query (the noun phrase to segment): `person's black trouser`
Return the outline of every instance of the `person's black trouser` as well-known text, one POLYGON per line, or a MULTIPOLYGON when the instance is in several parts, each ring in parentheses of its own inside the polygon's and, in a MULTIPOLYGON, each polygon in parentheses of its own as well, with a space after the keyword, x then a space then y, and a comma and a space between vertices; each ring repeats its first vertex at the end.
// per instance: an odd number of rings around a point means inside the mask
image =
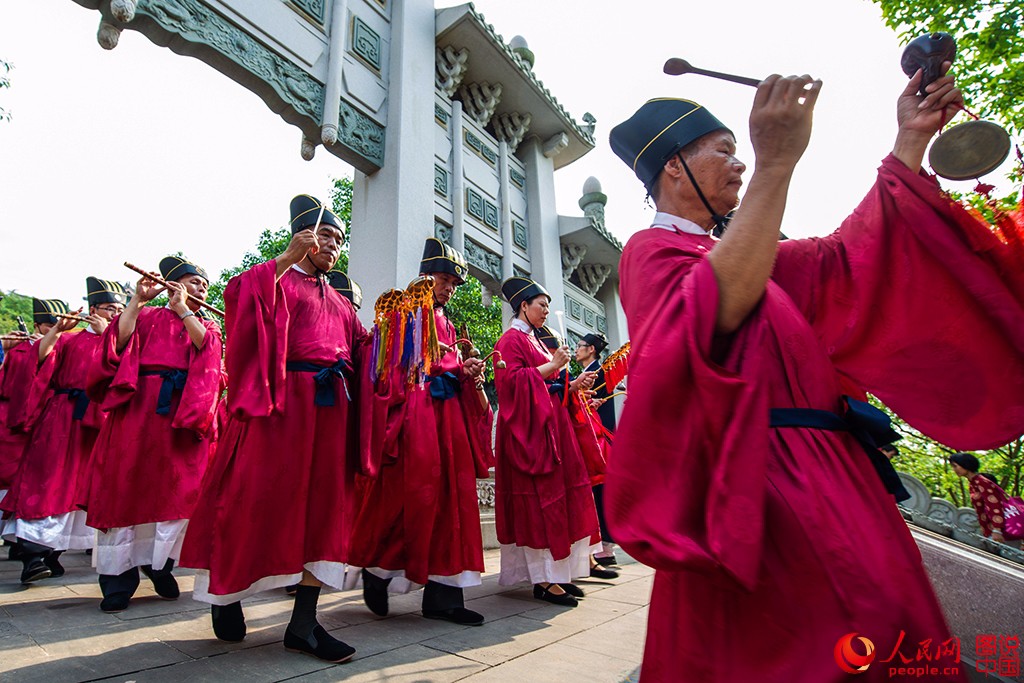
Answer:
MULTIPOLYGON (((111 595, 126 592, 133 596, 140 583, 140 567, 133 567, 119 575, 99 575, 99 584, 104 597, 111 595)), ((169 558, 163 568, 155 571, 149 564, 142 567, 143 572, 150 578, 159 577, 166 574, 170 574, 174 566, 174 560, 169 558)))
POLYGON ((21 560, 26 568, 37 559, 44 560, 51 555, 53 551, 50 547, 23 539, 18 538, 17 542, 21 549, 21 560))
POLYGON ((103 597, 123 593, 128 593, 131 597, 138 588, 140 581, 139 567, 133 567, 128 570, 118 575, 107 575, 103 574, 99 575, 99 583, 103 597))
POLYGON ((424 588, 422 604, 422 609, 428 611, 445 611, 464 607, 463 588, 450 586, 428 580, 424 588))
POLYGON ((598 484, 592 487, 599 524, 600 533, 602 542, 607 544, 614 543, 614 541, 606 523, 603 499, 603 492, 604 484, 598 484))

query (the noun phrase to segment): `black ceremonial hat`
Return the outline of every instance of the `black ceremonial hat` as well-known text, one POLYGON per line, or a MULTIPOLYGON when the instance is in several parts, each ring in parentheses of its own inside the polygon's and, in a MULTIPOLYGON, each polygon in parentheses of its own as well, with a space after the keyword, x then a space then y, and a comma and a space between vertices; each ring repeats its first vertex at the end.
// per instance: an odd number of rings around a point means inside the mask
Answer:
POLYGON ((46 300, 33 298, 33 320, 35 324, 56 324, 58 320, 54 314, 59 313, 69 314, 70 310, 67 304, 62 301, 54 299, 46 300))
POLYGON ((182 277, 191 274, 196 274, 203 278, 209 285, 210 279, 206 271, 199 266, 189 261, 178 256, 167 256, 160 261, 159 268, 163 279, 170 281, 176 281, 182 277))
POLYGON ((362 292, 360 286, 345 273, 340 271, 329 271, 327 277, 330 285, 343 296, 350 300, 356 309, 360 308, 362 300, 362 292))
POLYGON ((501 295, 510 305, 517 313, 522 302, 527 301, 539 295, 546 295, 550 298, 550 294, 539 284, 527 278, 515 276, 504 281, 501 286, 501 295))
POLYGON ((90 307, 97 305, 109 303, 126 305, 128 297, 124 286, 116 282, 104 280, 89 276, 87 279, 87 302, 90 307))
POLYGON ((420 266, 420 273, 424 274, 435 273, 449 273, 459 278, 461 282, 465 282, 465 278, 468 272, 467 261, 461 253, 449 245, 434 237, 429 237, 426 241, 420 266))
POLYGON ((610 135, 610 145, 617 156, 630 166, 649 192, 665 164, 676 151, 712 131, 728 128, 702 106, 689 100, 670 98, 651 99, 638 109, 632 117, 612 129, 610 135))
POLYGON ((542 326, 536 330, 535 334, 545 347, 551 350, 559 348, 561 342, 558 336, 547 326, 542 326))
POLYGON ((598 333, 588 333, 580 339, 585 343, 594 346, 596 351, 599 353, 605 349, 608 345, 605 335, 598 333))
POLYGON ((328 208, 324 207, 321 201, 309 195, 303 194, 292 198, 290 205, 290 213, 291 217, 290 224, 292 234, 317 225, 322 222, 335 226, 344 233, 345 227, 342 221, 328 208), (319 223, 316 220, 320 217, 319 223), (323 210, 321 218, 321 209, 323 210))

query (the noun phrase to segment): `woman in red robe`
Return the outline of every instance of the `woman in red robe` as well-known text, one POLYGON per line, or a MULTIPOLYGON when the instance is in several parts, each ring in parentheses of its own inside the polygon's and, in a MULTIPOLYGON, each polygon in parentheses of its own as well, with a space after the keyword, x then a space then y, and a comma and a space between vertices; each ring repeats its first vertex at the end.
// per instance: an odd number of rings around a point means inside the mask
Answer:
POLYGON ((734 135, 698 104, 682 100, 654 99, 612 133, 612 145, 651 191, 659 210, 652 227, 633 236, 623 252, 620 288, 632 338, 629 397, 616 438, 607 484, 609 518, 617 541, 639 560, 656 568, 642 678, 649 682, 678 680, 680 670, 692 681, 838 682, 863 669, 857 680, 888 681, 891 663, 928 640, 931 665, 943 668, 943 681, 965 681, 947 626, 913 540, 866 453, 872 439, 857 418, 865 409, 843 398, 843 386, 860 386, 876 395, 917 429, 947 444, 983 448, 1003 443, 1021 434, 1024 403, 1024 282, 1019 271, 1019 257, 946 197, 920 167, 926 144, 961 100, 948 76, 928 86, 928 98, 919 98, 920 71, 899 98, 897 143, 868 196, 836 232, 826 238, 777 241, 790 178, 809 137, 811 113, 821 82, 771 76, 759 86, 749 122, 757 164, 746 195, 720 241, 709 233, 736 204, 744 165, 736 159, 734 135), (873 654, 849 646, 870 640, 873 654))
POLYGON ((60 319, 37 344, 40 364, 30 397, 25 425, 30 434, 15 482, 0 507, 15 518, 16 537, 21 545, 23 566, 22 584, 65 574, 58 557, 65 551, 91 549, 95 542, 95 531, 86 526, 86 513, 78 507, 76 495, 80 480, 84 478, 92 447, 106 415, 88 399, 84 389, 89 368, 98 361, 101 337, 109 322, 123 310, 126 296, 123 286, 89 276, 86 283, 90 325, 82 331, 70 332, 79 322, 71 317, 60 319))
MULTIPOLYGON (((38 342, 57 322, 56 313, 69 313, 68 305, 61 301, 33 299, 33 311, 34 335, 10 347, 0 368, 0 504, 4 500, 17 474, 28 437, 25 427, 26 410, 38 365, 38 342)), ((13 560, 20 559, 21 546, 17 542, 16 519, 9 514, 5 514, 0 524, 0 533, 10 547, 8 559, 13 560)))
POLYGON ((372 457, 379 464, 365 481, 353 533, 351 564, 364 568, 361 574, 365 601, 373 612, 383 617, 388 612, 388 592, 403 593, 425 585, 422 603, 423 616, 471 625, 483 623, 483 616, 464 607, 463 588, 480 584, 484 563, 476 478, 487 478, 493 462, 491 442, 492 410, 475 385, 485 365, 480 359, 462 359, 455 343, 459 335, 443 309, 468 272, 463 255, 434 237, 427 239, 419 274, 433 276, 433 314, 439 342, 447 349, 422 383, 401 387, 401 397, 392 400, 388 430, 394 438, 369 447, 381 450, 372 457))
MULTIPOLYGON (((601 548, 595 505, 584 460, 561 395, 549 393, 545 380, 559 372, 570 361, 568 350, 563 345, 550 354, 534 333, 547 319, 550 296, 538 283, 516 276, 502 283, 502 295, 517 315, 495 346, 506 367, 494 370, 498 397, 495 482, 496 529, 501 552, 500 585, 532 582, 534 597, 571 608, 584 593, 571 582, 576 578, 589 576, 590 554, 601 548)), ((580 377, 569 384, 568 391, 574 393, 590 386, 580 377)))
POLYGON ((326 282, 326 275, 337 261, 344 239, 344 224, 315 198, 302 194, 291 201, 293 239, 284 253, 231 279, 225 291, 227 335, 228 419, 203 485, 182 554, 182 566, 198 569, 193 598, 210 604, 214 635, 225 641, 241 641, 247 632, 240 600, 263 591, 298 584, 292 617, 285 631, 284 647, 334 662, 348 661, 356 650, 328 633, 317 621, 316 608, 322 584, 343 587, 351 528, 351 490, 355 469, 350 457, 350 397, 356 395, 353 372, 358 347, 367 336, 351 303, 326 282))
POLYGON ((126 309, 103 335, 99 361, 90 370, 86 393, 109 413, 95 444, 81 506, 88 511, 88 525, 100 530, 93 559, 104 597, 99 608, 108 613, 126 609, 139 584, 139 568, 152 580, 156 591, 163 599, 176 599, 180 592, 171 572, 180 553, 185 530, 198 496, 200 483, 208 460, 208 438, 213 424, 221 374, 221 334, 218 324, 195 315, 198 305, 185 294, 205 300, 208 284, 206 271, 178 257, 166 257, 160 264, 170 298, 166 308, 145 307, 164 288, 143 276, 126 309))

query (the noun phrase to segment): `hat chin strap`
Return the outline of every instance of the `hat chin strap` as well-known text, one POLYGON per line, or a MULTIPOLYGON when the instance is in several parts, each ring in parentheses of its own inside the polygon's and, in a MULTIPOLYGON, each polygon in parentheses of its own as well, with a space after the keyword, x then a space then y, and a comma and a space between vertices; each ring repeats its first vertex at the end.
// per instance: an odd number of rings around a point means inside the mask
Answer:
POLYGON ((716 237, 720 237, 725 230, 731 217, 731 213, 727 216, 716 213, 705 196, 691 171, 679 151, 676 155, 702 203, 711 215, 712 220, 715 224, 714 232, 716 237))

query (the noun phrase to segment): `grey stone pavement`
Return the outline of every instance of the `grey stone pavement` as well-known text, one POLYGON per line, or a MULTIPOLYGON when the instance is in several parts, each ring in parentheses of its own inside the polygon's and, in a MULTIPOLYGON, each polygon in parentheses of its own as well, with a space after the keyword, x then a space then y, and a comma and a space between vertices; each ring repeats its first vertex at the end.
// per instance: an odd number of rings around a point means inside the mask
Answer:
POLYGON ((325 591, 320 600, 320 618, 326 629, 358 650, 353 662, 332 666, 306 655, 285 651, 281 643, 293 602, 280 589, 244 602, 249 635, 242 644, 221 643, 212 636, 208 606, 191 599, 192 577, 188 570, 175 570, 183 593, 177 601, 165 601, 156 596, 145 577, 128 611, 111 616, 98 610, 100 594, 89 556, 75 550, 61 558, 67 575, 23 588, 19 582, 21 563, 0 560, 0 681, 7 683, 107 681, 134 682, 226 681, 379 682, 396 683, 546 681, 604 683, 635 682, 642 655, 653 570, 637 563, 625 563, 619 580, 581 582, 588 595, 576 609, 565 609, 536 600, 528 587, 505 588, 497 585, 498 551, 487 551, 484 584, 466 591, 467 606, 484 614, 488 622, 477 628, 424 619, 419 613, 421 593, 392 597, 389 617, 377 618, 364 607, 360 591, 325 591))

